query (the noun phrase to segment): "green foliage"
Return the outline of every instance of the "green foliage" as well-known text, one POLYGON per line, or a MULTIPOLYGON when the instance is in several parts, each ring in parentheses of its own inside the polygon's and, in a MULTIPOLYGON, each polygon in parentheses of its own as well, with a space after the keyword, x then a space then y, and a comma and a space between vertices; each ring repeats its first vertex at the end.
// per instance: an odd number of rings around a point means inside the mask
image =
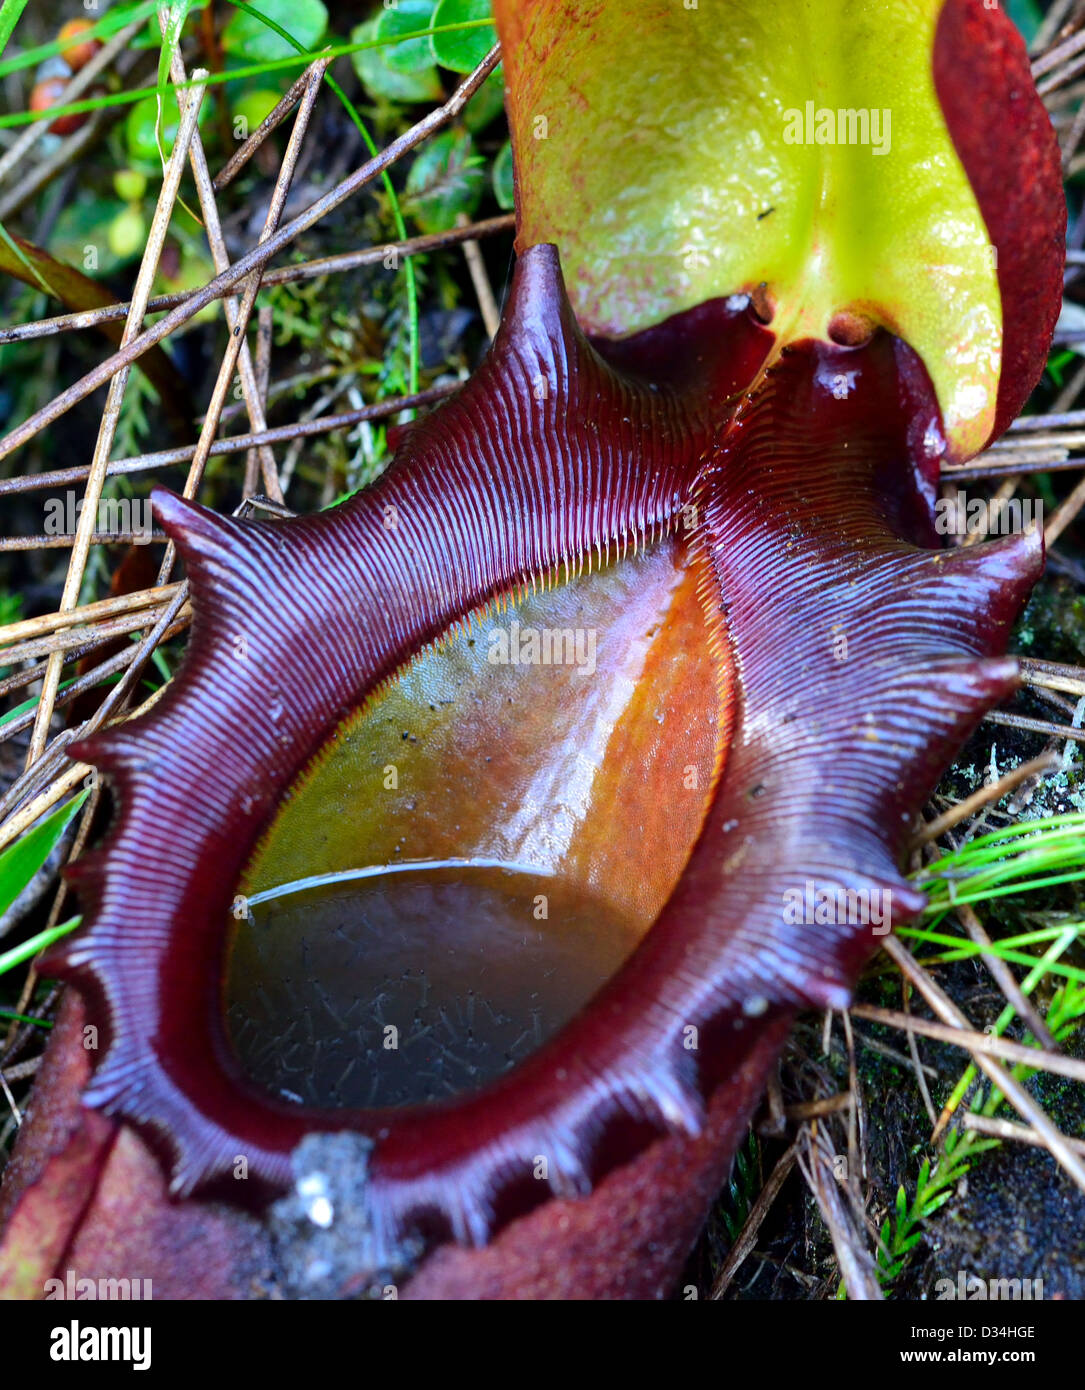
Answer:
POLYGON ((381 12, 376 23, 376 37, 388 46, 383 49, 383 59, 388 68, 402 74, 419 73, 434 65, 435 56, 432 37, 426 31, 431 21, 434 8, 434 0, 399 0, 396 5, 381 12), (398 42, 400 35, 422 33, 420 37, 398 42))
POLYGON ((974 1131, 954 1131, 947 1136, 941 1155, 933 1167, 929 1158, 924 1158, 918 1175, 915 1195, 909 1204, 903 1183, 898 1189, 893 1210, 880 1227, 877 1257, 879 1279, 888 1286, 900 1274, 910 1253, 922 1239, 922 1224, 937 1212, 951 1197, 955 1186, 968 1172, 972 1159, 981 1152, 998 1146, 998 1140, 982 1138, 974 1131))
POLYGON ((727 1195, 721 1203, 720 1212, 729 1240, 733 1244, 738 1237, 749 1216, 754 1202, 762 1186, 760 1145, 756 1133, 751 1129, 744 1145, 737 1151, 728 1182, 727 1195))
MULTIPOLYGON (((253 28, 244 30, 230 54, 226 71, 209 73, 203 82, 212 90, 220 84, 267 78, 269 74, 300 68, 317 56, 351 55, 360 78, 371 96, 396 101, 431 101, 442 95, 432 47, 435 36, 430 32, 432 0, 402 0, 394 10, 381 11, 377 18, 355 29, 349 43, 329 44, 320 49, 294 42, 272 13, 284 12, 293 26, 295 13, 301 16, 310 37, 315 28, 316 4, 323 11, 321 0, 275 0, 259 9, 240 0, 232 0, 237 13, 231 25, 243 19, 253 28), (248 51, 260 26, 267 30, 267 42, 278 44, 279 57, 248 61, 248 51)), ((98 94, 49 109, 49 119, 146 101, 149 91, 144 88, 98 94)), ((132 19, 152 16, 159 0, 151 0, 139 5, 118 6, 88 32, 88 36, 107 38, 132 19)), ((24 69, 60 51, 56 40, 0 62, 0 77, 24 69)), ((20 127, 42 119, 42 115, 25 109, 0 113, 0 128, 20 127)), ((134 40, 132 47, 159 47, 161 43, 156 22, 134 40)), ((162 68, 154 91, 165 95, 172 90, 162 68)), ((479 28, 482 21, 472 20, 458 26, 470 33, 479 28)), ((203 9, 207 0, 196 0, 187 10, 203 9)), ((195 85, 191 79, 183 87, 195 85)))
POLYGON ((1074 981, 1067 981, 1058 987, 1049 1003, 1045 1021, 1054 1038, 1060 1043, 1065 1041, 1085 1020, 1085 984, 1074 981))
POLYGON ((504 78, 500 64, 487 78, 474 95, 463 112, 462 121, 469 132, 476 134, 486 128, 504 112, 504 78))
POLYGON ((147 190, 147 177, 142 171, 129 169, 115 172, 112 180, 115 192, 120 199, 125 202, 139 202, 144 196, 147 190))
POLYGON ((235 124, 235 134, 239 133, 236 125, 239 121, 241 138, 245 138, 259 127, 276 106, 283 95, 281 92, 267 88, 254 88, 240 95, 231 102, 230 115, 235 124))
MULTIPOLYGON (((38 697, 34 696, 24 701, 0 716, 0 729, 7 723, 14 720, 36 708, 38 703, 38 697)), ((72 684, 75 677, 61 683, 57 690, 62 691, 72 684)))
MULTIPOLYGON (((70 823, 85 802, 88 792, 84 790, 33 827, 0 854, 0 916, 8 910, 45 864, 70 823)), ((43 931, 0 954, 0 975, 30 959, 62 936, 75 929, 81 919, 76 917, 56 927, 43 931)))
POLYGON ((3 0, 3 4, 0 10, 0 55, 3 51, 27 3, 27 0, 3 0))
MULTIPOLYGON (((950 914, 955 903, 975 903, 1085 878, 1085 815, 1069 814, 1022 822, 976 839, 913 877, 931 898, 925 914, 940 922, 950 914)), ((1020 989, 1028 997, 1045 978, 1063 976, 1047 1007, 1046 1025, 1057 1042, 1064 1043, 1085 1021, 1085 971, 1062 962, 1059 957, 1085 934, 1085 921, 1062 921, 1050 926, 1000 937, 987 946, 927 927, 901 928, 898 934, 943 949, 935 959, 945 962, 988 953, 1028 969, 1020 989), (1047 944, 1041 957, 1028 948, 1047 944)), ((924 1223, 944 1205, 977 1156, 1000 1143, 973 1130, 950 1130, 936 1159, 923 1158, 911 1201, 902 1183, 879 1233, 878 1270, 883 1284, 891 1287, 922 1238, 924 1223)), ((974 1064, 969 1064, 946 1101, 946 1112, 955 1113, 979 1078, 974 1064)), ((982 1115, 993 1116, 1003 1104, 1003 1094, 992 1085, 978 1109, 982 1115)), ((1018 1015, 1008 1002, 988 1032, 1001 1036, 1018 1015)), ((1011 1069, 1013 1077, 1023 1085, 1037 1070, 1020 1063, 1011 1069)))
MULTIPOLYGON (((150 423, 156 400, 154 392, 144 380, 132 374, 121 401, 114 447, 120 457, 138 454, 150 432, 150 423)), ((126 478, 122 475, 110 481, 114 489, 122 491, 124 495, 132 496, 132 489, 126 478)))
MULTIPOLYGON (((405 281, 408 310, 409 340, 409 388, 411 392, 417 392, 419 377, 419 345, 417 289, 416 272, 412 261, 408 258, 405 269, 405 281)), ((376 156, 377 148, 367 127, 340 85, 330 74, 325 74, 325 81, 346 111, 362 138, 371 155, 376 156)), ((386 169, 381 175, 382 185, 391 207, 397 235, 401 239, 406 239, 406 229, 397 192, 386 169)), ((300 45, 294 37, 269 20, 264 19, 292 46, 300 50, 300 45)))
MULTIPOLYGON (((403 72, 389 65, 386 60, 387 50, 379 48, 362 48, 352 53, 352 64, 365 92, 372 98, 382 98, 389 101, 409 103, 435 101, 441 97, 441 84, 435 65, 412 72, 403 72)), ((356 27, 351 34, 351 41, 357 44, 371 43, 377 36, 378 19, 372 19, 356 27)))
POLYGON ((120 209, 110 222, 107 231, 107 242, 110 250, 119 261, 123 262, 140 256, 146 247, 147 233, 147 222, 141 210, 133 205, 120 209))
POLYGON ((1047 363, 1047 371, 1050 375, 1056 387, 1062 388, 1066 368, 1077 359, 1077 354, 1069 349, 1052 351, 1047 363))
POLYGON ((271 26, 278 25, 288 29, 294 40, 305 50, 315 50, 327 32, 328 12, 321 0, 260 0, 256 6, 241 8, 233 15, 222 34, 222 45, 226 52, 253 62, 274 61, 291 55, 296 49, 271 26))
MULTIPOLYGON (((131 42, 131 47, 138 49, 160 49, 164 40, 158 13, 162 7, 160 0, 154 12, 150 17, 144 27, 131 42)), ((186 0, 185 18, 206 8, 212 0, 186 0)))
MULTIPOLYGON (((86 38, 105 41, 137 19, 153 17, 159 7, 160 0, 140 0, 140 3, 124 3, 113 5, 105 15, 86 32, 86 38)), ((11 73, 35 67, 47 59, 59 55, 61 47, 59 40, 54 39, 48 43, 18 52, 11 57, 0 62, 0 79, 11 73)), ((5 0, 4 10, 0 14, 0 52, 8 35, 4 35, 3 26, 7 19, 10 0, 5 0)), ((21 8, 17 2, 10 8, 13 15, 12 28, 18 15, 15 11, 21 8)))
MULTIPOLYGON (((5 626, 20 619, 22 615, 22 596, 0 589, 0 626, 5 626)), ((11 669, 3 664, 3 654, 0 652, 0 678, 5 677, 11 669)), ((0 718, 0 725, 4 722, 4 718, 0 718)))
POLYGON ((1036 36, 1042 22, 1043 14, 1036 0, 1007 0, 1006 11, 1024 36, 1026 43, 1030 44, 1036 36))
POLYGON ((475 28, 461 28, 433 34, 432 45, 437 61, 443 66, 455 72, 465 74, 470 72, 479 64, 496 42, 496 34, 491 21, 491 0, 438 0, 432 19, 432 28, 436 30, 473 23, 482 26, 475 28))
POLYGON ((51 1020, 25 1015, 9 1009, 0 1009, 0 1017, 10 1020, 35 1025, 50 1030, 54 1025, 51 1020))
POLYGON ((960 850, 944 856, 914 877, 917 884, 928 892, 930 902, 924 914, 939 920, 956 904, 971 903, 1085 879, 1085 813, 1071 813, 1018 823, 976 838, 960 850))
POLYGON ((22 611, 23 598, 21 594, 16 594, 0 589, 0 626, 5 626, 20 619, 22 611))
POLYGON ((80 926, 82 921, 81 916, 76 916, 53 928, 44 930, 15 947, 0 953, 0 976, 17 966, 26 962, 64 936, 69 934, 80 926))
POLYGON ((95 195, 89 188, 84 195, 68 203, 59 214, 49 240, 49 252, 60 260, 77 266, 82 265, 86 247, 93 246, 97 253, 97 264, 94 270, 95 279, 111 275, 123 262, 113 251, 108 238, 108 229, 111 223, 125 208, 125 204, 117 198, 95 195))
MULTIPOLYGON (((879 1235, 878 1268, 883 1284, 890 1285, 902 1271, 908 1256, 922 1238, 922 1225, 948 1201, 956 1184, 967 1174, 975 1157, 1000 1145, 1000 1140, 981 1136, 978 1131, 952 1129, 947 1135, 935 1166, 925 1157, 920 1167, 915 1195, 909 1204, 903 1184, 898 1190, 893 1212, 884 1220, 879 1235)), ((1054 992, 1045 1021, 1056 1042, 1064 1044, 1085 1020, 1085 985, 1071 981, 1054 992)), ((947 1109, 955 1110, 978 1077, 973 1064, 969 1065, 947 1102, 947 1109)), ((991 1087, 977 1113, 993 1116, 1003 1104, 1004 1097, 997 1087, 991 1087)), ((1044 974, 1043 963, 1039 963, 1022 985, 1023 992, 1030 994, 1044 974)), ((1010 1069, 1014 1079, 1024 1085, 1037 1069, 1018 1063, 1010 1069)), ((990 1032, 999 1036, 1016 1013, 1008 1005, 990 1032)), ((1085 922, 1068 930, 1072 938, 1085 932, 1085 922)))
POLYGON ((473 216, 481 199, 486 176, 467 131, 450 130, 441 133, 429 142, 412 165, 406 184, 408 209, 424 233, 439 233, 455 227, 458 215, 473 216))

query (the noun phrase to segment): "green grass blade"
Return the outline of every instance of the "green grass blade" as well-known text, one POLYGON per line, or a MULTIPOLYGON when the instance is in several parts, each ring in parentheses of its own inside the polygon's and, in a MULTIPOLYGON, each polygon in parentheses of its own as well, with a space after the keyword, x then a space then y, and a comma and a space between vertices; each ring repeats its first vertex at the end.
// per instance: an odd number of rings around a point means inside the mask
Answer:
POLYGON ((82 924, 82 916, 75 916, 67 921, 37 934, 15 947, 0 954, 0 975, 27 961, 64 936, 69 934, 82 924))
POLYGON ((47 1029, 53 1028, 54 1024, 51 1020, 25 1015, 12 1010, 0 1008, 0 1017, 17 1022, 35 1025, 47 1029))
POLYGON ((0 54, 2 54, 21 15, 26 6, 28 0, 3 0, 3 4, 0 10, 0 54))
MULTIPOLYGON (((0 729, 9 722, 36 708, 39 702, 39 698, 35 696, 21 703, 0 717, 0 729)), ((61 683, 58 687, 58 693, 71 686, 76 678, 72 678, 61 683)), ((4 653, 0 652, 0 662, 4 653)))
MULTIPOLYGON (((430 35, 438 30, 420 30, 412 33, 362 42, 337 44, 318 51, 306 51, 281 58, 229 69, 220 73, 210 73, 202 82, 208 87, 306 66, 317 58, 327 57, 333 59, 367 49, 372 49, 430 35)), ((135 103, 150 96, 185 90, 197 85, 191 78, 182 83, 163 86, 154 84, 52 107, 44 112, 26 111, 10 112, 0 117, 0 129, 17 127, 45 120, 52 121, 63 116, 135 103)), ((478 27, 477 20, 443 27, 444 30, 478 27)), ((4 68, 27 66, 21 59, 8 64, 0 63, 0 76, 4 75, 4 68)), ((50 52, 58 49, 56 44, 47 47, 50 52)), ((47 52, 44 48, 35 52, 47 52)))

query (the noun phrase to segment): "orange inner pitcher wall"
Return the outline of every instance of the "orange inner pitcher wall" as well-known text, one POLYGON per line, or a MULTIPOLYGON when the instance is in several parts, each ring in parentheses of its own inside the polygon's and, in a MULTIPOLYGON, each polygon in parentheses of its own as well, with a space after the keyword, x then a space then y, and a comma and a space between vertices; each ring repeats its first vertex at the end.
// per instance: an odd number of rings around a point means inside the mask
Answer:
POLYGON ((705 644, 706 615, 697 590, 704 563, 679 541, 667 541, 635 557, 487 613, 423 654, 340 728, 296 784, 250 863, 242 890, 251 893, 310 875, 375 865, 455 858, 486 858, 533 866, 603 898, 625 914, 639 936, 647 930, 669 895, 703 823, 708 796, 731 734, 733 685, 724 643, 705 644), (561 664, 495 664, 497 630, 523 655, 529 628, 579 633, 578 660, 561 664))

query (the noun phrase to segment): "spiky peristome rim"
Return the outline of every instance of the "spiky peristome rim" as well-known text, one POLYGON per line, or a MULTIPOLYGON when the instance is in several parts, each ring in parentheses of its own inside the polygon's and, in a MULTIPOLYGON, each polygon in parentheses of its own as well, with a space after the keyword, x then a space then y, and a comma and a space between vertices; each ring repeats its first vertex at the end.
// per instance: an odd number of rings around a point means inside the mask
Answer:
POLYGON ((617 372, 583 338, 567 305, 554 248, 537 246, 521 257, 504 326, 485 364, 460 395, 410 430, 386 476, 335 512, 273 525, 224 519, 160 490, 155 507, 188 564, 196 618, 184 670, 153 712, 73 749, 111 776, 120 806, 108 843, 72 869, 89 924, 53 967, 81 988, 107 1045, 86 1100, 135 1124, 168 1155, 176 1194, 230 1181, 239 1155, 249 1162, 245 1196, 266 1196, 288 1184, 292 1149, 310 1129, 357 1128, 377 1139, 370 1184, 374 1222, 389 1247, 411 1229, 476 1245, 546 1196, 581 1194, 663 1132, 696 1135, 722 1080, 799 1006, 844 1006, 857 969, 879 941, 871 926, 802 927, 786 920, 786 892, 806 884, 891 893, 895 920, 922 902, 896 870, 913 811, 985 708, 1014 688, 1016 665, 996 654, 1042 560, 1033 536, 951 551, 925 549, 902 537, 923 530, 908 439, 937 416, 922 369, 906 347, 883 334, 857 350, 810 343, 787 350, 751 394, 719 409, 772 341, 756 323, 724 302, 695 314, 701 375, 687 395, 617 372), (274 1101, 241 1078, 216 1013, 228 908, 243 866, 282 792, 343 716, 452 621, 530 576, 662 533, 692 499, 706 568, 706 638, 729 641, 742 689, 733 746, 700 839, 669 903, 636 952, 587 1009, 536 1055, 483 1091, 448 1105, 376 1112, 313 1112, 274 1101), (695 1054, 684 1045, 691 1024, 702 1038, 695 1054), (534 1178, 540 1154, 549 1159, 546 1183, 534 1178))

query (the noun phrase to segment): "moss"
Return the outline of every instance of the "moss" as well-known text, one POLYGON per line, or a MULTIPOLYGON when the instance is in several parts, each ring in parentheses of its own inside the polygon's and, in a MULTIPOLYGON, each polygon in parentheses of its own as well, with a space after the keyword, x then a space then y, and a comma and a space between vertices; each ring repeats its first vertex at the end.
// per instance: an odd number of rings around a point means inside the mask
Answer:
POLYGON ((958 1189, 957 1197, 928 1226, 928 1240, 933 1253, 926 1275, 926 1296, 933 1296, 933 1281, 943 1277, 957 1281, 959 1271, 987 1279, 1043 1279, 1043 1298, 1061 1297, 1078 1300, 1085 1297, 1085 1197, 1046 1153, 1007 1145, 982 1157, 958 1189))
POLYGON ((1035 589, 1014 631, 1010 649, 1026 655, 1042 654, 1045 660, 1079 665, 1085 663, 1085 597, 1076 584, 1063 577, 1046 577, 1035 589))

